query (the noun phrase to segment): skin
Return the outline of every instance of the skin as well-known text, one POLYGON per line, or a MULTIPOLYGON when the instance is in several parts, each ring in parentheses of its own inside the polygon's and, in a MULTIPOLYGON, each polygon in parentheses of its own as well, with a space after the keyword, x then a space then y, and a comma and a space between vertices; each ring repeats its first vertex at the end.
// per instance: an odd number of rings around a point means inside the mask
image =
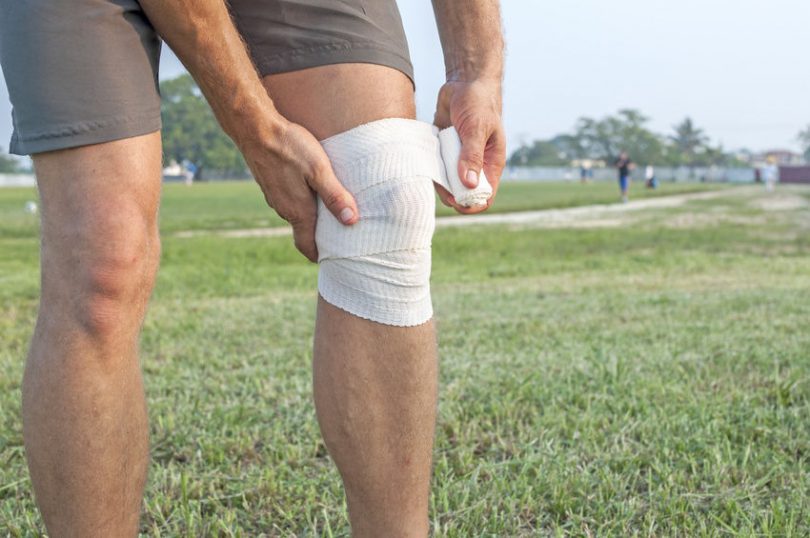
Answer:
POLYGON ((438 370, 434 322, 430 321, 420 326, 407 328, 386 326, 355 317, 319 299, 313 362, 314 395, 319 423, 325 443, 342 476, 353 535, 357 537, 425 537, 429 531, 428 506, 438 386, 438 370))
MULTIPOLYGON (((56 537, 135 537, 148 464, 148 426, 137 352, 138 337, 157 268, 160 250, 156 219, 160 188, 160 133, 33 156, 42 200, 42 297, 23 384, 24 437, 34 492, 49 534, 56 537)), ((296 247, 310 260, 318 259, 315 244, 316 194, 322 197, 330 211, 349 226, 360 218, 353 197, 339 183, 317 139, 382 117, 413 117, 413 89, 406 77, 393 69, 361 64, 322 67, 259 79, 221 0, 140 0, 148 17, 195 77, 224 129, 237 143, 271 207, 292 224, 296 247)), ((427 507, 436 402, 436 348, 433 321, 414 328, 389 327, 356 318, 320 300, 313 363, 316 407, 324 438, 344 480, 353 530, 355 536, 427 536, 427 507)), ((496 190, 506 153, 500 115, 502 52, 497 1, 473 0, 463 4, 434 1, 448 69, 448 81, 440 91, 435 119, 438 126, 456 125, 463 142, 459 176, 471 187, 482 169, 496 190), (484 47, 480 36, 486 34, 494 38, 484 47)), ((439 188, 441 201, 465 213, 482 211, 458 208, 450 195, 439 188)))

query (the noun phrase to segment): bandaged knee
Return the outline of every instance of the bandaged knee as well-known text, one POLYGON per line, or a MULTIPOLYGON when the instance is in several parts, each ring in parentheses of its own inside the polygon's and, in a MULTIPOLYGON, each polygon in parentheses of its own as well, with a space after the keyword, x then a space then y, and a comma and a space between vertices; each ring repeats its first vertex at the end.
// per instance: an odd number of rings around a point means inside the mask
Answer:
MULTIPOLYGON (((438 130, 430 124, 413 120, 393 118, 365 124, 321 141, 340 183, 355 197, 360 216, 356 224, 349 226, 342 225, 319 199, 316 235, 320 267, 318 285, 320 295, 327 302, 358 317, 393 326, 416 326, 427 322, 433 314, 430 292, 431 242, 435 226, 435 199, 433 183, 439 183, 452 192, 453 186, 448 179, 448 169, 456 176, 457 152, 453 164, 445 164, 438 130)), ((457 200, 470 192, 459 183, 457 200)), ((461 144, 454 141, 449 151, 457 151, 461 144)))

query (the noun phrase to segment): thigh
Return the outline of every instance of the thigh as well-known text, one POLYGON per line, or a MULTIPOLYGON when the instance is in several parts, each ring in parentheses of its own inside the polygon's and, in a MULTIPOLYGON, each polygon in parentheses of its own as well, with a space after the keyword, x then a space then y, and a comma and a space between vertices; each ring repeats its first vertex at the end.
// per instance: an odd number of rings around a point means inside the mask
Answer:
POLYGON ((343 63, 316 67, 263 77, 264 84, 279 111, 289 120, 302 125, 312 132, 318 139, 323 139, 365 123, 385 118, 415 118, 414 90, 411 81, 402 71, 386 66, 364 63, 343 63))
POLYGON ((160 100, 157 85, 157 70, 160 48, 160 40, 136 0, 0 0, 0 60, 13 107, 14 127, 11 151, 18 154, 30 154, 110 141, 157 131, 160 127, 160 100))

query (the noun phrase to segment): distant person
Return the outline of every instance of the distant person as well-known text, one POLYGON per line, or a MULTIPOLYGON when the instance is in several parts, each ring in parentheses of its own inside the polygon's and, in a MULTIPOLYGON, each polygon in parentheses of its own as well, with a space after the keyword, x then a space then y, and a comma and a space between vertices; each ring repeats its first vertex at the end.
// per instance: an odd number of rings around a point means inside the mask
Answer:
POLYGON ((657 189, 658 183, 657 179, 655 175, 655 170, 653 165, 647 165, 645 169, 645 184, 647 188, 652 189, 657 189))
POLYGON ((624 204, 628 201, 628 194, 631 171, 635 168, 635 165, 629 157, 626 151, 622 151, 614 164, 618 170, 619 180, 619 184, 621 192, 621 199, 624 204))
POLYGON ((590 179, 592 179, 593 175, 592 164, 590 160, 582 160, 580 168, 580 173, 581 183, 588 183, 590 179))
POLYGON ((767 164, 762 169, 761 176, 762 174, 762 180, 765 185, 766 191, 770 192, 774 191, 778 176, 778 168, 776 164, 775 158, 771 157, 767 159, 767 164))
POLYGON ((184 160, 182 164, 185 183, 187 186, 191 186, 197 174, 198 168, 193 162, 188 160, 184 160))

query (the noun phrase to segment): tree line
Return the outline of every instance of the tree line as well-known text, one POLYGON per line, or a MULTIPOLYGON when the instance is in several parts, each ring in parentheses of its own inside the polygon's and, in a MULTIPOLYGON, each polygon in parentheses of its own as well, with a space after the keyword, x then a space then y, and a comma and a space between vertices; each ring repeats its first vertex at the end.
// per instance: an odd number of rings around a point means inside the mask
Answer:
MULTIPOLYGON (((688 117, 674 127, 670 134, 658 134, 648 128, 649 118, 635 109, 622 109, 617 114, 598 119, 583 117, 576 122, 573 132, 560 134, 548 140, 537 140, 530 144, 525 144, 512 153, 508 161, 510 166, 568 166, 574 160, 591 160, 613 163, 622 151, 627 151, 633 162, 665 166, 742 166, 746 164, 734 154, 726 151, 719 145, 713 145, 704 130, 700 128, 688 117)), ((805 151, 805 155, 810 159, 810 126, 798 136, 805 151)))

